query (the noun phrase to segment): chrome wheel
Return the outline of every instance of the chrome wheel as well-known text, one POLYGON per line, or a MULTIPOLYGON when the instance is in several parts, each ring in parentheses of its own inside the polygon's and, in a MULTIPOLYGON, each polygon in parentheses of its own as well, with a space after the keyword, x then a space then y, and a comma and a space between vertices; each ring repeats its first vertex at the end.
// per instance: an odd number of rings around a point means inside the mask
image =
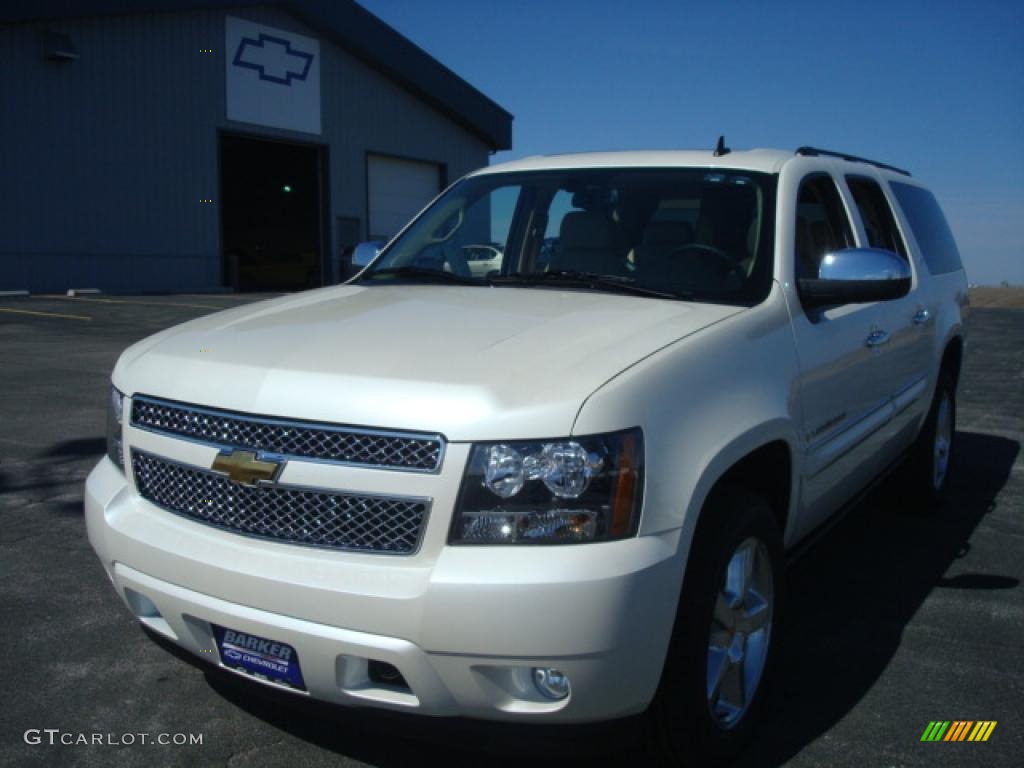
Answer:
POLYGON ((708 644, 706 689, 708 706, 713 718, 721 727, 730 728, 740 721, 754 698, 764 670, 771 634, 774 583, 771 561, 765 546, 758 538, 750 537, 741 542, 730 559, 716 600, 708 644))
POLYGON ((933 450, 933 474, 932 479, 935 490, 941 490, 944 484, 948 469, 953 432, 952 403, 948 393, 943 393, 936 415, 936 423, 933 450))

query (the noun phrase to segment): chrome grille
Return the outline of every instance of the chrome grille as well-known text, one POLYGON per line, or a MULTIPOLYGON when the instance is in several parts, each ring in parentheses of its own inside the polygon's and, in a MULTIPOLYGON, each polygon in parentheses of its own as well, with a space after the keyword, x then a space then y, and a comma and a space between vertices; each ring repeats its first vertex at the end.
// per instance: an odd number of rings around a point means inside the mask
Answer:
POLYGON ((286 457, 304 458, 381 468, 434 472, 439 468, 444 450, 441 436, 408 434, 331 425, 287 421, 179 404, 140 396, 132 398, 131 422, 133 426, 150 431, 186 438, 222 447, 243 448, 277 454, 286 457))
POLYGON ((215 472, 170 461, 133 449, 131 457, 136 486, 141 496, 161 508, 199 522, 246 535, 304 545, 387 554, 406 555, 416 552, 427 518, 430 500, 371 496, 282 485, 243 485, 215 472))

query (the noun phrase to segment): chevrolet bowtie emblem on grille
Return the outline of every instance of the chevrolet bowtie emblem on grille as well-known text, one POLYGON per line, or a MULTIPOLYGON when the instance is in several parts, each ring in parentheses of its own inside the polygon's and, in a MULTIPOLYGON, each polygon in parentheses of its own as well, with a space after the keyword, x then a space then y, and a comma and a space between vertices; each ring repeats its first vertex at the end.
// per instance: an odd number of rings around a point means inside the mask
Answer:
POLYGON ((285 463, 258 459, 255 453, 247 451, 234 451, 226 450, 217 455, 212 465, 212 470, 224 473, 233 481, 248 485, 257 485, 261 482, 270 482, 274 481, 285 463))

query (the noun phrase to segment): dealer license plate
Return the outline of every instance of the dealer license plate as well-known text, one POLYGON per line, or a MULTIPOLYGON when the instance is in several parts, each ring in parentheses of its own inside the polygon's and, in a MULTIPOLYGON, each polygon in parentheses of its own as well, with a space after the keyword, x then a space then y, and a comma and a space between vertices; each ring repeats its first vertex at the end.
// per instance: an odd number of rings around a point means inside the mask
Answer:
POLYGON ((247 633, 212 625, 222 664, 231 668, 270 682, 301 690, 306 690, 299 663, 298 655, 293 647, 287 644, 247 633))

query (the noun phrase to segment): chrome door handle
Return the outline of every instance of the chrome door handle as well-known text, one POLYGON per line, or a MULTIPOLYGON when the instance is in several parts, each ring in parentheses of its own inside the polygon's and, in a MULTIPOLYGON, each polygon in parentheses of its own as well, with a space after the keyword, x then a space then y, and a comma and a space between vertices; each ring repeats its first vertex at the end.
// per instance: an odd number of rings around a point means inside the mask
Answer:
POLYGON ((882 346, 890 341, 890 335, 887 331, 881 330, 873 330, 867 337, 865 340, 865 345, 870 348, 882 346))
POLYGON ((916 313, 912 318, 912 322, 916 325, 922 325, 926 323, 930 318, 930 314, 929 310, 925 309, 919 309, 916 313))

